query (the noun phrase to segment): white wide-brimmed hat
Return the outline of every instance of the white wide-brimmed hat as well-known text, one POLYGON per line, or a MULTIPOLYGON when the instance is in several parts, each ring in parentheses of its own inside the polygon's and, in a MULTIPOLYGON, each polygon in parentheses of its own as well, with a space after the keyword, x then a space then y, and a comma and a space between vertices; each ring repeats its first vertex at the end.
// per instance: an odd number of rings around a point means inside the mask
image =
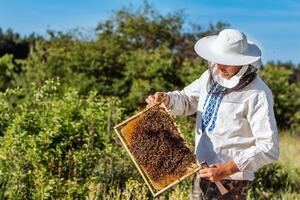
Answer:
POLYGON ((195 47, 194 47, 197 54, 201 57, 211 62, 226 65, 235 66, 239 66, 254 63, 260 60, 261 56, 261 51, 259 47, 255 44, 247 40, 246 35, 238 30, 234 29, 224 29, 217 35, 209 36, 202 38, 196 42, 195 47))

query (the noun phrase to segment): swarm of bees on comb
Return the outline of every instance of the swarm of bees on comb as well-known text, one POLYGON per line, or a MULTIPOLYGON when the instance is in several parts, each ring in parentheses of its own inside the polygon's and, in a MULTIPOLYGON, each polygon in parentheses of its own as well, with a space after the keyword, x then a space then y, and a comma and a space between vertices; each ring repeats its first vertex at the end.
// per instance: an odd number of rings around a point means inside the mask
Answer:
POLYGON ((164 104, 157 104, 151 106, 113 127, 116 132, 127 152, 145 181, 154 197, 157 196, 195 173, 201 168, 193 153, 185 141, 179 129, 164 104))
POLYGON ((185 142, 178 132, 176 127, 171 118, 167 113, 163 112, 159 107, 155 107, 147 112, 136 127, 132 135, 131 140, 132 144, 130 149, 137 160, 147 171, 152 180, 159 182, 163 178, 168 175, 180 176, 184 174, 188 166, 192 163, 196 162, 195 157, 189 148, 185 144, 185 142))

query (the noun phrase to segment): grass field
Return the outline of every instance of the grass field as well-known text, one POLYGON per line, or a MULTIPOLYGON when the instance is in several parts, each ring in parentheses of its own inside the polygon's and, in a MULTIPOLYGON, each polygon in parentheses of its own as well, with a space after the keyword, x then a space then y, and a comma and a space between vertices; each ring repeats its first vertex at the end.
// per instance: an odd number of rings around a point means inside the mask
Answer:
POLYGON ((288 133, 283 133, 285 134, 281 134, 280 139, 280 157, 279 162, 286 167, 289 168, 293 169, 294 168, 300 168, 300 136, 292 136, 292 135, 288 133))
MULTIPOLYGON (((278 162, 287 171, 292 179, 293 184, 300 188, 300 138, 299 134, 295 135, 292 135, 288 133, 285 133, 280 135, 280 158, 278 162)), ((298 192, 291 192, 288 191, 283 193, 282 194, 280 199, 300 200, 300 193, 298 192)))

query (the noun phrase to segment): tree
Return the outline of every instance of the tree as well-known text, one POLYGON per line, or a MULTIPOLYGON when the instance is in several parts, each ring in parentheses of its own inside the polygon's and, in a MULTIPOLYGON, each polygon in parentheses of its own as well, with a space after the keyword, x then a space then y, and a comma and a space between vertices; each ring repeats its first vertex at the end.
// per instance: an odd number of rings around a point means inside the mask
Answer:
POLYGON ((27 58, 29 51, 30 47, 37 38, 41 38, 40 36, 36 36, 34 33, 31 34, 27 37, 21 37, 18 33, 14 33, 12 29, 7 29, 4 33, 0 27, 0 57, 6 54, 11 54, 13 55, 15 59, 23 59, 27 58))
POLYGON ((282 65, 281 63, 275 64, 271 62, 266 65, 261 71, 261 75, 263 79, 271 89, 273 93, 274 97, 274 109, 277 121, 279 128, 289 128, 293 125, 299 124, 300 120, 300 82, 292 82, 293 73, 293 69, 288 65, 282 65))

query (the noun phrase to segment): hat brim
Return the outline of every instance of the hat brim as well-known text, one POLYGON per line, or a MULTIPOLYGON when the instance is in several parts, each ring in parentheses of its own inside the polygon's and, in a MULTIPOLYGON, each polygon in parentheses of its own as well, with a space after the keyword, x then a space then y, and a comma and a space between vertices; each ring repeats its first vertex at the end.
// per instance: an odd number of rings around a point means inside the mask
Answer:
POLYGON ((261 56, 261 51, 258 46, 253 43, 249 41, 248 42, 248 49, 244 52, 241 54, 227 54, 219 52, 213 50, 212 45, 213 41, 217 38, 217 35, 213 36, 208 36, 201 39, 197 41, 194 47, 195 50, 198 55, 206 60, 216 63, 226 65, 239 66, 253 63, 259 60, 261 56))

